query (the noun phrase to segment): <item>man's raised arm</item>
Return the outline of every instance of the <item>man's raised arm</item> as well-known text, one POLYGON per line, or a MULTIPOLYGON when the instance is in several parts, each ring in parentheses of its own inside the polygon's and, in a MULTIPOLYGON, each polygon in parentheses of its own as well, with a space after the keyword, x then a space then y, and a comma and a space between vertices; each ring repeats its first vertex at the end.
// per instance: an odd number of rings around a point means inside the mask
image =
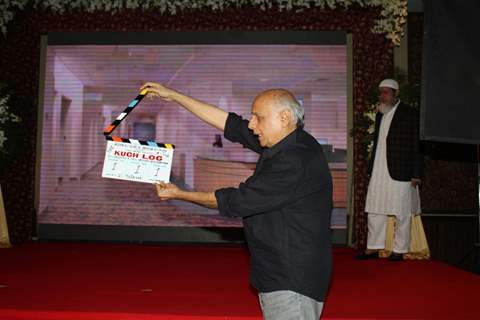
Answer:
POLYGON ((148 82, 142 85, 141 90, 147 89, 148 96, 157 96, 164 100, 176 102, 182 106, 203 121, 222 131, 224 131, 226 121, 228 116, 227 112, 213 105, 208 104, 188 96, 155 82, 148 82))

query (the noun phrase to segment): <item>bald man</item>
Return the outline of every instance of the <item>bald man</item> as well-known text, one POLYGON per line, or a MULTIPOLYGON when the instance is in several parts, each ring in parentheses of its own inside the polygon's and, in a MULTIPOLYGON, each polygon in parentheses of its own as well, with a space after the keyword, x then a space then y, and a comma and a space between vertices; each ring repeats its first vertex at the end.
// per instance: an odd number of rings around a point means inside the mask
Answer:
POLYGON ((141 89, 147 89, 149 95, 178 103, 203 121, 224 132, 225 139, 239 143, 260 155, 254 174, 236 188, 224 188, 209 192, 193 192, 182 190, 175 185, 159 182, 156 186, 158 197, 162 200, 177 199, 196 203, 209 208, 218 208, 220 215, 230 217, 242 217, 246 239, 251 256, 251 266, 250 283, 259 291, 259 299, 264 319, 319 319, 329 284, 331 269, 331 243, 330 218, 332 207, 332 181, 330 171, 321 147, 313 136, 303 130, 304 112, 303 108, 289 91, 282 89, 267 90, 257 95, 252 105, 251 117, 248 121, 233 113, 228 113, 214 106, 197 100, 156 83, 145 83, 141 89))

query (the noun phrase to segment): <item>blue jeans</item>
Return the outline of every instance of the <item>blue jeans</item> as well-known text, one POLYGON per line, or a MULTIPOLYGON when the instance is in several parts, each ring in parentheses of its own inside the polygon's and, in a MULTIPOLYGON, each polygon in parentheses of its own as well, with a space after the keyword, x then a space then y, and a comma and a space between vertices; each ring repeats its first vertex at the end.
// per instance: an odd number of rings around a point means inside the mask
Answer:
POLYGON ((261 292, 259 294, 259 298, 264 320, 319 320, 323 307, 323 302, 320 302, 295 292, 287 290, 282 290, 265 293, 261 292))

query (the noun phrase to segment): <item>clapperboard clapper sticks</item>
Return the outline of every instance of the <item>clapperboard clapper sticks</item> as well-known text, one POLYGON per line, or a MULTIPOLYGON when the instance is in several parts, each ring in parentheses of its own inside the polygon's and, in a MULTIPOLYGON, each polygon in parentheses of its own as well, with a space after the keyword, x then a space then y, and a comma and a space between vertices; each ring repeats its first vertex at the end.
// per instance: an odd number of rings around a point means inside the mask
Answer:
POLYGON ((102 177, 116 179, 148 183, 154 183, 160 181, 169 182, 173 157, 174 145, 168 144, 158 143, 154 141, 144 141, 120 137, 110 135, 118 126, 139 103, 147 95, 147 89, 143 89, 136 98, 132 100, 128 106, 103 132, 107 140, 107 144, 102 174, 102 177))

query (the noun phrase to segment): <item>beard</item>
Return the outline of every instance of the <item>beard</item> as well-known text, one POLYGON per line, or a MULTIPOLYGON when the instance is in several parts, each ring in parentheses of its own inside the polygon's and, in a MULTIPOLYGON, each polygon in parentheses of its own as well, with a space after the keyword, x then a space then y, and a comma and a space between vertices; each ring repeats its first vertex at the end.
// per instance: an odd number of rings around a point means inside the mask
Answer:
POLYGON ((377 107, 377 111, 383 114, 385 114, 392 110, 394 106, 392 105, 387 104, 383 103, 380 103, 377 107))

